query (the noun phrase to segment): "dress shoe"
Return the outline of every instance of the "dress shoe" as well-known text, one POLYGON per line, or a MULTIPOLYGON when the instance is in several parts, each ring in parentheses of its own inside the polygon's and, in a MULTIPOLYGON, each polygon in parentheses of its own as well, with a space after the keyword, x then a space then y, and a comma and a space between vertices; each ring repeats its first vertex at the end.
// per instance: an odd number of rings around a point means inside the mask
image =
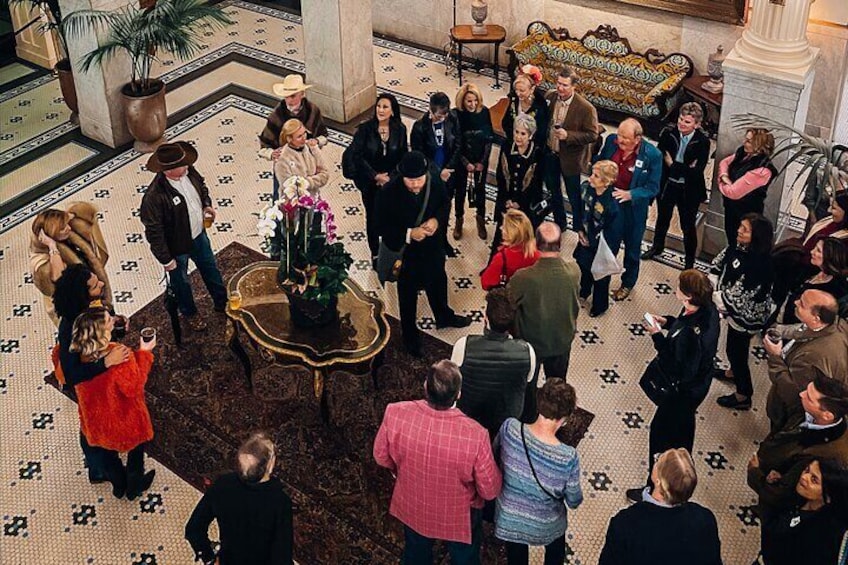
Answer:
POLYGON ((626 299, 631 294, 632 290, 631 288, 622 286, 614 291, 612 294, 613 301, 622 301, 626 299))
POLYGON ((207 331, 207 326, 206 322, 200 314, 195 314, 195 315, 186 317, 184 318, 189 328, 194 332, 201 333, 207 331))
POLYGON ((662 253, 663 249, 652 246, 650 249, 641 254, 641 260, 649 260, 654 258, 662 253))
POLYGON ((712 371, 712 378, 716 380, 727 382, 736 382, 732 374, 729 370, 722 369, 715 366, 712 371))
POLYGON ((461 328, 468 327, 471 323, 470 317, 466 316, 461 316, 456 315, 441 323, 437 323, 436 326, 437 329, 450 328, 461 328))
POLYGON ((128 500, 134 500, 144 492, 150 488, 155 477, 156 470, 152 470, 139 477, 130 476, 128 479, 128 483, 126 495, 128 500))
POLYGON ((717 397, 717 405, 734 410, 747 410, 751 409, 752 403, 751 398, 747 397, 740 400, 734 392, 728 395, 717 397))
POLYGON ((454 230, 452 235, 455 240, 461 240, 463 233, 463 218, 464 217, 460 216, 456 218, 454 230))
POLYGON ((452 246, 448 244, 446 246, 446 256, 450 258, 454 258, 458 256, 458 253, 456 249, 452 246))
POLYGON ((590 309, 589 316, 592 318, 600 317, 601 316, 607 312, 609 308, 605 308, 604 310, 598 311, 597 311, 593 308, 594 309, 590 309))
POLYGON ((626 496, 629 501, 635 503, 641 502, 643 499, 643 495, 645 487, 640 487, 638 488, 626 489, 626 496))
POLYGON ((478 237, 482 240, 486 240, 488 236, 487 231, 485 218, 480 216, 476 216, 476 222, 478 237))

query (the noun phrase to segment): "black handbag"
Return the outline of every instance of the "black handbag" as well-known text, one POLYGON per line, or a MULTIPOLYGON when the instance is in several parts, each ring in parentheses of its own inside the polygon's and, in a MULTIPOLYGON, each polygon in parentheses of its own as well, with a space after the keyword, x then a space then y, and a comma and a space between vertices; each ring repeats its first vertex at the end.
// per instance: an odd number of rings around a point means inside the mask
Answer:
POLYGON ((666 372, 662 369, 659 359, 655 357, 646 368, 639 382, 641 388, 652 402, 659 407, 665 404, 670 400, 679 394, 679 381, 668 376, 666 372))
POLYGON ((343 177, 349 180, 356 180, 357 175, 356 156, 353 150, 352 143, 344 149, 341 160, 342 172, 343 177))
MULTIPOLYGON (((406 246, 405 244, 397 251, 390 249, 381 237, 379 244, 377 262, 377 273, 379 282, 384 286, 386 282, 396 282, 400 274, 402 268, 403 256, 406 246)), ((415 227, 418 227, 422 221, 429 201, 430 193, 430 178, 428 175, 423 204, 415 222, 415 227)))

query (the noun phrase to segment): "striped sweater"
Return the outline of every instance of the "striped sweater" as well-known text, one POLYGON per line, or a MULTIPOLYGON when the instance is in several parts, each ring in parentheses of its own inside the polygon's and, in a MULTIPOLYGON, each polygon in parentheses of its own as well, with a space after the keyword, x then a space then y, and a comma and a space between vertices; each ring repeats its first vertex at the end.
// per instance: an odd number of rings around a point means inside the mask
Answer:
POLYGON ((555 500, 542 490, 533 475, 522 443, 520 422, 512 417, 504 422, 495 441, 495 451, 500 450, 500 458, 503 474, 503 489, 496 502, 495 534, 500 540, 531 545, 546 545, 563 535, 567 527, 566 505, 574 510, 584 500, 580 484, 580 468, 576 449, 567 445, 550 445, 539 441, 526 426, 524 433, 532 463, 539 480, 548 492, 563 500, 555 500))

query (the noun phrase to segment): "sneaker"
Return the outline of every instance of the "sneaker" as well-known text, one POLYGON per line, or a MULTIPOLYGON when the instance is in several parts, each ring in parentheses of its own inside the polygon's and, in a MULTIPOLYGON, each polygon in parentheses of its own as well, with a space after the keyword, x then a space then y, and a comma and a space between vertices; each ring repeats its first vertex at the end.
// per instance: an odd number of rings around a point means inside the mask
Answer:
POLYGON ((639 488, 626 489, 626 496, 629 502, 636 503, 643 501, 643 494, 645 487, 637 487, 639 488))
POLYGON ((207 326, 206 322, 200 314, 194 314, 196 315, 185 317, 184 319, 190 329, 194 332, 201 333, 207 331, 207 326))
POLYGON ((751 397, 747 397, 741 400, 738 399, 735 393, 732 393, 727 395, 718 397, 717 402, 718 405, 729 409, 740 410, 747 410, 751 409, 752 405, 751 397))
POLYGON ((436 326, 437 329, 450 328, 461 328, 468 327, 471 323, 470 317, 466 316, 461 316, 455 315, 442 323, 437 323, 436 326))

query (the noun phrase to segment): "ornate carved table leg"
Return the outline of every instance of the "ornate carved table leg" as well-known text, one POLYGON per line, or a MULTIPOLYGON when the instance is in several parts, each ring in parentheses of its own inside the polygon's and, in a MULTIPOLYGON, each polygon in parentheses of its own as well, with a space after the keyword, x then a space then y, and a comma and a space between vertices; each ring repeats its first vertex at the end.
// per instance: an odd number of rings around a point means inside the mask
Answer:
POLYGON ((252 379, 252 366, 250 360, 239 339, 239 325, 229 318, 227 320, 226 335, 229 347, 233 353, 241 363, 245 372, 246 379, 251 392, 253 388, 252 379))

